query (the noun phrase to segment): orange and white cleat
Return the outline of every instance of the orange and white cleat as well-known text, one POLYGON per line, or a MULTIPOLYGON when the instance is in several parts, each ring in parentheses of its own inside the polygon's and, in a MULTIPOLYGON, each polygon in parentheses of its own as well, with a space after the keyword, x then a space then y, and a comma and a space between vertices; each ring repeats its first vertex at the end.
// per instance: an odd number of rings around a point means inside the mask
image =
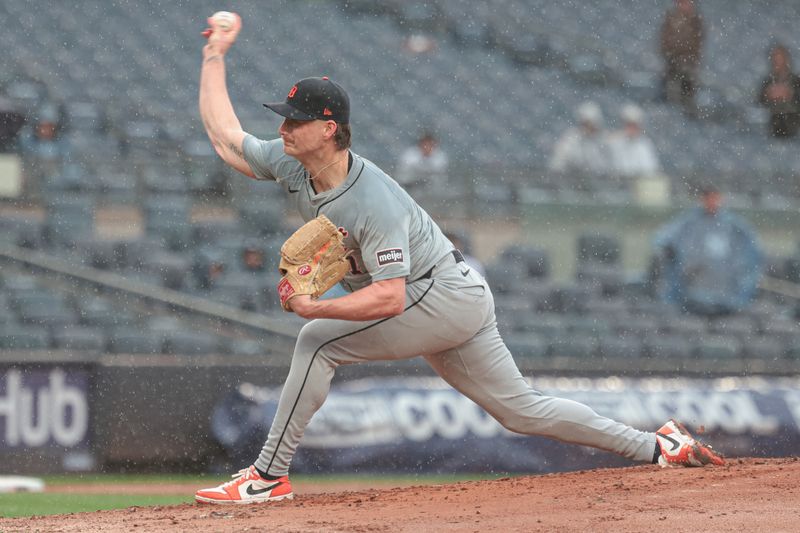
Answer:
POLYGON ((672 419, 662 426, 656 433, 657 440, 661 453, 657 463, 663 467, 676 466, 699 467, 709 464, 718 465, 725 464, 723 456, 713 451, 711 447, 702 443, 694 438, 683 425, 672 419))
POLYGON ((263 479, 252 465, 232 476, 234 479, 216 487, 198 490, 195 495, 196 501, 200 503, 221 504, 250 504, 267 502, 294 498, 291 485, 287 476, 272 480, 263 479))

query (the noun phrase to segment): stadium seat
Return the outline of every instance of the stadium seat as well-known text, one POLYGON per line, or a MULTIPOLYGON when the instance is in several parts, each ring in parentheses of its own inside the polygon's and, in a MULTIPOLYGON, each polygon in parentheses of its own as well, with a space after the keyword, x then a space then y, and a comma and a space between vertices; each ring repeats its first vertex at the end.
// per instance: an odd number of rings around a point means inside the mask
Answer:
POLYGON ((706 320, 701 317, 696 317, 685 315, 664 315, 659 325, 659 331, 676 335, 681 335, 693 338, 705 334, 708 330, 706 320))
POLYGON ((796 335, 787 339, 787 347, 786 356, 790 359, 796 360, 800 360, 800 335, 796 335))
POLYGON ((800 283, 800 255, 791 257, 785 259, 784 267, 785 279, 788 281, 795 283, 800 283))
POLYGON ((194 246, 214 245, 225 240, 234 240, 239 238, 243 232, 238 219, 230 220, 222 219, 224 220, 208 220, 193 222, 191 226, 192 242, 194 246))
POLYGON ((127 267, 135 269, 141 269, 146 262, 146 258, 151 257, 166 250, 165 244, 163 240, 146 237, 141 239, 119 241, 115 247, 115 254, 117 261, 117 265, 120 270, 127 267))
POLYGON ((780 338, 761 336, 746 338, 743 341, 743 357, 750 359, 760 359, 768 361, 776 361, 784 358, 787 354, 789 348, 780 338))
POLYGON ((114 270, 118 265, 118 242, 109 240, 89 239, 82 239, 77 242, 77 248, 79 252, 85 259, 88 266, 103 270, 114 270))
POLYGON ((600 318, 614 322, 622 320, 630 315, 631 309, 624 300, 617 298, 606 298, 592 296, 584 305, 585 312, 588 316, 600 318))
POLYGON ((721 335, 704 335, 697 340, 695 348, 696 355, 701 358, 719 360, 729 359, 737 357, 741 354, 742 348, 740 342, 732 337, 721 335))
POLYGON ((443 25, 443 20, 440 12, 435 2, 431 2, 416 0, 405 0, 407 1, 397 3, 398 12, 397 15, 399 20, 403 26, 412 30, 419 30, 427 32, 434 32, 442 29, 443 25))
POLYGON ((19 310, 25 306, 54 307, 65 307, 67 304, 67 298, 62 294, 36 284, 26 287, 12 286, 10 282, 6 287, 8 302, 19 310))
POLYGON ((486 266, 486 278, 494 292, 498 294, 515 294, 519 285, 519 280, 527 277, 527 270, 524 265, 518 262, 513 262, 502 260, 491 263, 486 266))
POLYGON ((0 327, 9 326, 15 324, 17 321, 17 315, 8 303, 4 300, 0 300, 0 327))
POLYGON ((152 163, 141 169, 142 181, 146 191, 151 196, 156 197, 160 195, 183 195, 187 194, 189 189, 187 181, 184 175, 172 165, 161 163, 152 163))
POLYGON ((65 307, 55 307, 39 304, 28 304, 20 307, 19 312, 20 320, 24 323, 34 325, 44 325, 54 327, 71 325, 77 323, 77 315, 73 310, 65 307))
POLYGON ((740 340, 750 338, 755 332, 756 326, 752 319, 745 315, 736 315, 710 320, 708 326, 710 332, 722 335, 732 336, 740 340))
POLYGON ((238 338, 236 339, 232 339, 230 343, 230 353, 234 355, 262 356, 266 353, 267 349, 260 341, 252 339, 246 339, 238 338))
POLYGON ((43 222, 35 217, 23 214, 19 215, 15 214, 3 214, 0 218, 0 242, 16 245, 25 248, 36 249, 42 247, 43 237, 43 222))
POLYGON ((43 350, 50 348, 50 337, 47 328, 36 326, 21 326, 13 325, 0 328, 0 347, 4 350, 43 350))
POLYGON ((603 358, 614 358, 616 357, 628 359, 635 359, 643 356, 645 352, 644 343, 640 338, 632 337, 621 337, 608 334, 604 334, 599 337, 598 346, 598 357, 603 358))
POLYGON ((519 324, 515 329, 522 333, 534 333, 547 340, 562 338, 568 336, 569 323, 563 315, 548 313, 533 313, 526 319, 524 323, 519 324))
POLYGON ((87 193, 97 188, 98 184, 95 178, 86 166, 75 163, 67 163, 62 165, 60 172, 48 173, 41 177, 41 194, 46 198, 58 196, 62 194, 76 193, 87 193))
POLYGON ((556 357, 561 356, 573 357, 585 359, 591 358, 597 355, 598 341, 593 337, 565 337, 565 338, 550 339, 549 354, 556 357))
POLYGON ((571 314, 579 314, 585 312, 585 304, 591 296, 591 289, 585 287, 568 284, 553 287, 548 300, 542 301, 538 310, 544 312, 571 314))
POLYGON ((605 296, 613 296, 621 293, 624 282, 624 277, 618 266, 599 263, 580 263, 577 267, 575 279, 577 283, 591 287, 596 287, 605 296))
POLYGON ((774 316, 761 325, 761 333, 766 336, 774 336, 784 338, 796 338, 800 333, 800 326, 797 322, 787 318, 781 318, 774 316))
POLYGON ((504 249, 501 253, 502 262, 517 264, 521 265, 526 278, 547 278, 550 272, 550 267, 549 258, 547 253, 544 249, 519 244, 515 244, 504 249))
POLYGON ((549 343, 544 339, 536 334, 528 333, 512 333, 503 335, 503 339, 508 349, 515 358, 541 358, 548 356, 549 343))
POLYGON ((648 357, 667 360, 674 359, 687 359, 693 356, 694 344, 692 340, 684 335, 676 334, 661 334, 657 335, 649 335, 645 337, 643 342, 644 352, 648 357))
POLYGON ((607 321, 608 317, 598 316, 588 316, 574 315, 576 316, 565 317, 569 329, 569 333, 579 337, 592 337, 599 338, 604 335, 610 334, 612 330, 611 326, 607 321))
POLYGON ((614 265, 619 262, 621 253, 621 246, 619 240, 613 236, 596 233, 586 233, 579 236, 577 243, 578 252, 577 254, 579 262, 584 263, 599 263, 609 265, 614 265))
POLYGON ((255 312, 263 312, 272 309, 277 305, 276 296, 276 289, 279 278, 278 273, 244 272, 232 272, 224 275, 215 283, 213 289, 208 293, 211 298, 216 299, 240 309, 255 312))
POLYGON ((166 334, 164 349, 165 353, 185 355, 206 354, 213 354, 222 352, 222 341, 215 335, 202 331, 179 330, 170 332, 166 334))
POLYGON ((82 195, 72 195, 60 194, 48 198, 46 209, 46 223, 44 229, 47 242, 56 247, 73 244, 78 240, 90 237, 94 231, 94 209, 93 200, 90 196, 82 195))
POLYGON ((138 178, 133 174, 117 168, 110 168, 106 166, 98 167, 96 179, 95 177, 97 191, 99 196, 105 204, 124 205, 131 205, 137 203, 138 199, 138 178))
POLYGON ((278 234, 284 231, 284 227, 283 206, 274 201, 265 201, 258 203, 253 203, 242 205, 239 209, 239 215, 242 227, 246 231, 250 234, 257 236, 278 234))
POLYGON ((100 351, 105 350, 106 344, 105 336, 102 329, 76 326, 73 325, 63 329, 57 328, 52 335, 54 348, 76 351, 100 351))
POLYGON ((621 337, 634 338, 640 339, 653 334, 657 333, 662 323, 660 318, 641 315, 635 316, 623 317, 617 320, 612 326, 613 330, 621 337))
POLYGON ((163 251, 148 257, 143 258, 141 273, 148 275, 159 281, 159 285, 174 290, 181 290, 188 284, 191 263, 191 259, 180 254, 163 251))
POLYGON ((162 240, 168 249, 176 250, 185 249, 190 243, 191 231, 190 218, 191 203, 189 199, 182 195, 161 195, 146 198, 143 205, 145 224, 148 237, 162 240))
POLYGON ((163 341, 163 336, 153 331, 149 331, 145 328, 139 327, 123 327, 116 328, 109 334, 109 340, 108 349, 110 353, 123 354, 155 354, 162 353, 163 341))

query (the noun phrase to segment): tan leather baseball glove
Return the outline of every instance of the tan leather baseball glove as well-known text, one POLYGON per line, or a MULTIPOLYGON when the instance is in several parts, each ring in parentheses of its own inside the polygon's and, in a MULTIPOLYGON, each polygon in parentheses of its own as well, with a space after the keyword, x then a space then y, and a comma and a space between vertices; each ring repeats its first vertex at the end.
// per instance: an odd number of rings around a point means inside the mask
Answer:
POLYGON ((307 294, 314 298, 318 298, 344 277, 349 268, 346 249, 343 244, 343 237, 334 224, 323 214, 306 223, 284 242, 281 248, 281 259, 279 268, 282 278, 278 285, 278 291, 283 309, 291 311, 288 303, 294 296, 307 294))

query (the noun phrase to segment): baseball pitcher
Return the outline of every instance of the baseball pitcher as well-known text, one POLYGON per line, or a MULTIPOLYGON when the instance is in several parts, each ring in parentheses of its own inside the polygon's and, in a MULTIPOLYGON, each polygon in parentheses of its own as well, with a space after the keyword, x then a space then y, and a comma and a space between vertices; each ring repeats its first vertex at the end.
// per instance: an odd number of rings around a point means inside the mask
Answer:
POLYGON ((511 431, 604 449, 637 461, 692 466, 723 463, 723 458, 692 437, 678 422, 668 421, 656 434, 638 430, 601 416, 581 403, 545 396, 529 387, 497 331, 492 294, 484 278, 468 265, 435 223, 396 182, 373 163, 350 150, 350 101, 344 88, 326 77, 305 78, 291 86, 283 102, 263 104, 283 118, 277 139, 266 142, 244 132, 230 102, 226 86, 225 56, 241 30, 241 20, 236 14, 210 17, 200 79, 199 108, 207 134, 221 159, 249 178, 278 181, 307 224, 288 240, 282 251, 281 271, 284 276, 278 290, 283 307, 309 320, 298 335, 290 368, 267 440, 254 464, 236 473, 231 481, 196 493, 196 501, 219 504, 243 504, 292 498, 293 494, 288 475, 290 463, 312 416, 325 400, 337 366, 373 360, 399 360, 421 356, 449 384, 471 399, 511 431), (340 278, 348 293, 336 299, 316 298, 340 278))

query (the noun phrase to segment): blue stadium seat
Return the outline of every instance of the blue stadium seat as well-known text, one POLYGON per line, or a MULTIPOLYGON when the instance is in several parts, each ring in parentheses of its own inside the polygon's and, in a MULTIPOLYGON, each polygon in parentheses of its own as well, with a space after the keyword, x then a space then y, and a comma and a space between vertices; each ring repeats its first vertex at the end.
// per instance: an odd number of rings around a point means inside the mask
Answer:
POLYGON ((645 347, 644 343, 640 338, 632 337, 620 337, 608 334, 600 335, 598 346, 598 357, 605 358, 616 358, 635 359, 643 356, 645 352, 645 347))
POLYGON ((785 342, 779 338, 773 337, 760 336, 747 338, 743 339, 743 357, 750 359, 760 359, 768 361, 777 361, 782 359, 787 355, 789 348, 785 342))
POLYGON ((598 345, 598 341, 593 337, 574 337, 570 337, 550 339, 549 355, 556 357, 561 356, 589 359, 597 355, 598 345))
POLYGON ((549 345, 548 341, 535 334, 529 333, 512 333, 503 335, 503 339, 509 350, 515 358, 542 358, 548 356, 549 345))
POLYGON ((45 233, 47 242, 54 246, 61 246, 70 245, 79 240, 92 236, 94 232, 94 201, 91 196, 75 194, 71 195, 59 194, 47 199, 45 233))
POLYGON ((148 237, 162 240, 169 249, 178 250, 186 247, 190 244, 191 234, 190 214, 191 208, 191 202, 185 195, 161 195, 145 198, 143 208, 146 229, 148 237))
POLYGON ((104 351, 107 343, 102 329, 76 326, 73 325, 62 329, 56 329, 52 334, 54 348, 75 351, 104 351))
POLYGON ((50 337, 47 328, 39 326, 21 326, 13 325, 0 328, 0 349, 7 350, 43 350, 50 348, 50 337))
POLYGON ((595 233, 586 233, 578 236, 577 246, 578 250, 577 254, 579 262, 586 263, 597 263, 609 265, 615 265, 619 262, 621 255, 621 245, 618 238, 610 235, 595 233))
POLYGON ((697 356, 701 358, 720 360, 735 358, 741 355, 742 349, 741 342, 731 337, 722 335, 704 335, 698 339, 695 349, 697 356))
POLYGON ((675 359, 687 359, 693 356, 694 344, 691 338, 685 336, 680 334, 661 334, 645 336, 643 343, 645 353, 648 357, 668 360, 675 359))
POLYGON ((123 354, 156 354, 163 353, 163 336, 153 331, 149 331, 145 328, 139 327, 120 327, 112 330, 109 336, 108 350, 110 353, 123 354))
POLYGON ((164 349, 165 353, 179 354, 184 355, 207 354, 217 354, 223 352, 223 344, 220 338, 212 334, 203 331, 189 330, 181 330, 171 332, 166 335, 164 349))

